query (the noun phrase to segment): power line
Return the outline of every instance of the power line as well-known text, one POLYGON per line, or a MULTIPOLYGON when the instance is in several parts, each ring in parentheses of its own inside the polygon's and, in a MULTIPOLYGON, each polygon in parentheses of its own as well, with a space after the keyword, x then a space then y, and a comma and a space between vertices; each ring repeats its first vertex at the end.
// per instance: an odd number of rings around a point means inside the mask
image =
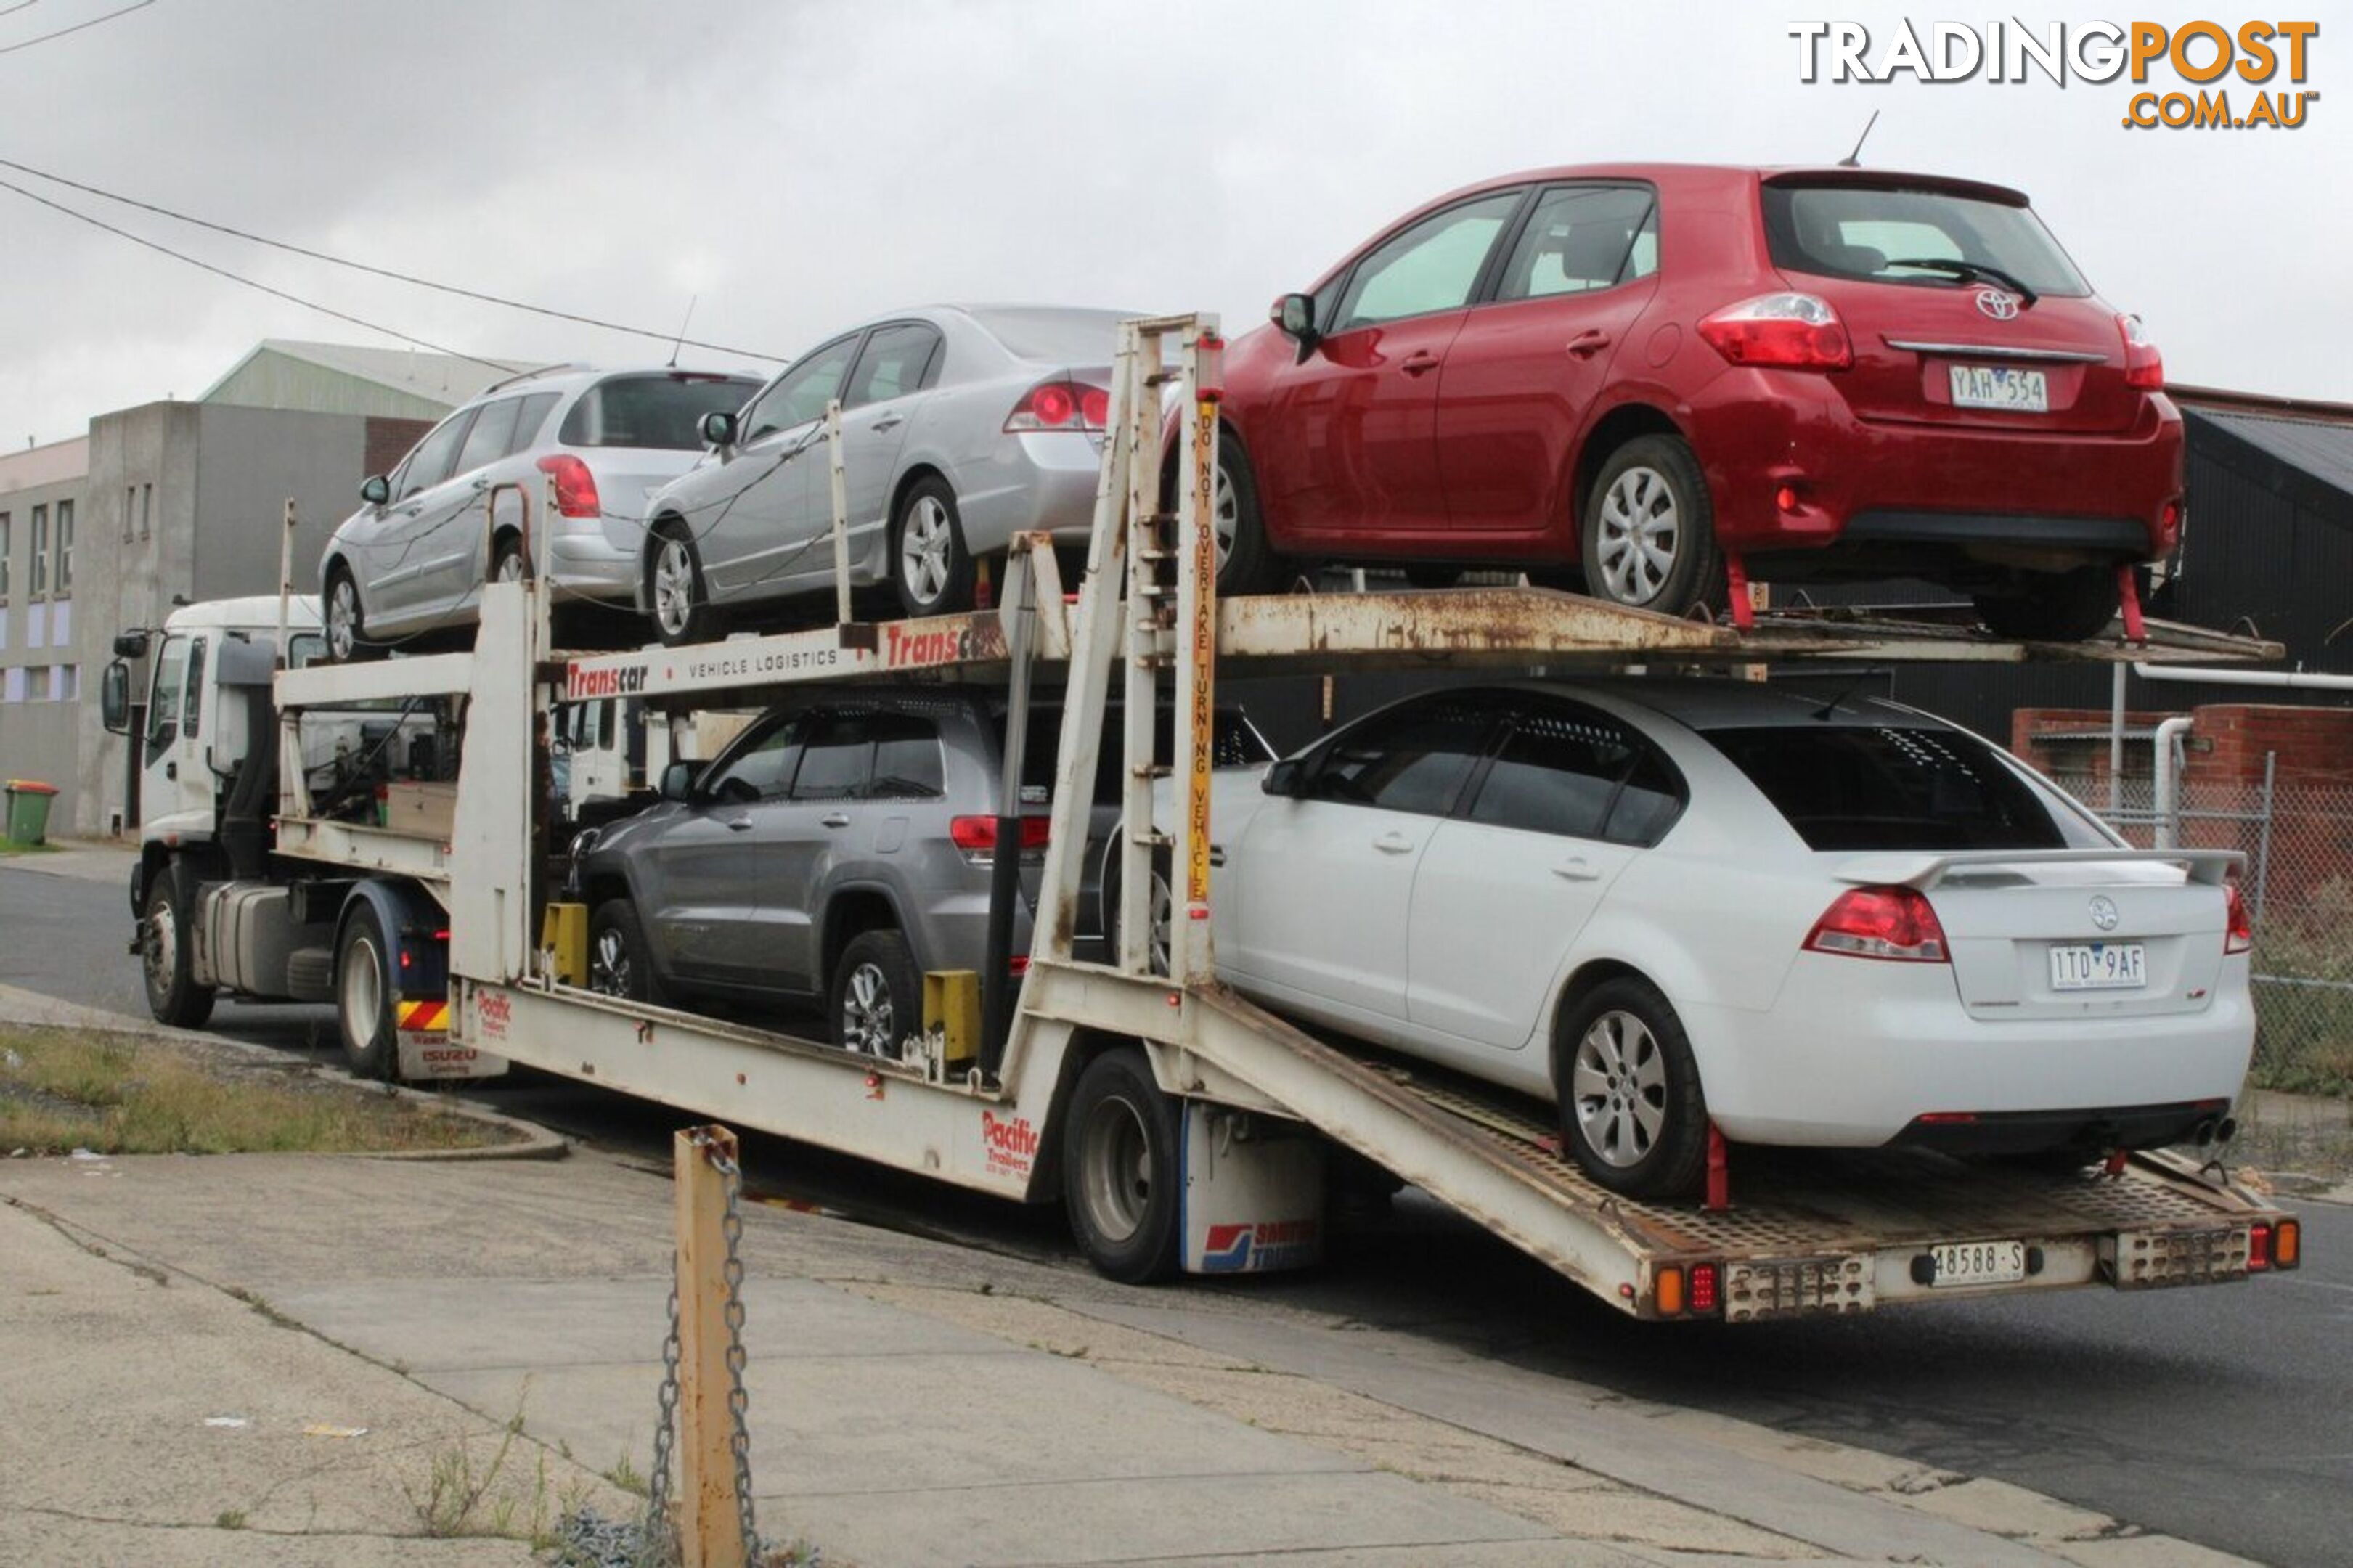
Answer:
MULTIPOLYGON (((92 27, 153 5, 155 0, 134 0, 133 4, 76 25, 0 47, 0 55, 11 54, 58 38, 92 27)), ((10 10, 22 9, 34 0, 24 0, 24 5, 14 6, 10 10)))
POLYGON ((255 280, 153 241, 7 181, 0 180, 0 187, 97 228, 229 280, 346 322, 434 352, 472 363, 511 376, 516 373, 514 366, 493 362, 375 323, 255 280))
POLYGON ((109 191, 0 157, 0 166, 105 200, 262 246, 396 281, 487 303, 604 330, 772 363, 785 363, 785 357, 737 347, 682 338, 679 333, 638 328, 442 283, 269 237, 109 191))
POLYGON ((0 18, 27 8, 39 2, 37 0, 17 0, 17 3, 0 8, 0 18))

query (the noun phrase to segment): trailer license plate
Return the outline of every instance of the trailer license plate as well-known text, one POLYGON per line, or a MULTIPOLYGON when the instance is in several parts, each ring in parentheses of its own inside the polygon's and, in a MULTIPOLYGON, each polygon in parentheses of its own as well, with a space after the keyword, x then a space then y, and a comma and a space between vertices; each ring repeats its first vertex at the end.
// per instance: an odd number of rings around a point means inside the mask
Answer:
POLYGON ((2049 412, 2047 376, 2042 371, 1978 366, 1955 365, 1947 367, 1950 398, 1954 406, 2031 413, 2049 412))
POLYGON ((1935 1263, 1934 1285, 1939 1287, 2021 1282, 2026 1278, 2024 1242, 2011 1240, 1936 1245, 1930 1248, 1935 1263))
POLYGON ((2053 944, 2049 952, 2051 984, 2054 991, 2141 988, 2146 986, 2145 947, 2140 943, 2053 944))

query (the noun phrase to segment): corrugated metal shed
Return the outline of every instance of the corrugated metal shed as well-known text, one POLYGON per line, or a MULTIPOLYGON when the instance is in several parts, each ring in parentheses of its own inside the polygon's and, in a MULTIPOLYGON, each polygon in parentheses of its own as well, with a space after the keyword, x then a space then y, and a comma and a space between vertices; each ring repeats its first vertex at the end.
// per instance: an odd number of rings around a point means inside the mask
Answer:
POLYGON ((198 398, 198 402, 326 413, 437 420, 491 384, 535 366, 533 362, 499 360, 481 362, 421 351, 266 339, 198 398))

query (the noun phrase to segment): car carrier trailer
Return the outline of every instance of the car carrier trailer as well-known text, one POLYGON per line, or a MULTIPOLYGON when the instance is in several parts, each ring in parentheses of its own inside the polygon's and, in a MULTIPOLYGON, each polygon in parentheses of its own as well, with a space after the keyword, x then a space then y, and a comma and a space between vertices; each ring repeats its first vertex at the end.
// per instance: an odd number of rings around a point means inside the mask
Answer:
POLYGON ((1217 984, 1210 945, 1208 739, 1218 676, 1388 669, 1677 668, 1914 659, 2196 661, 2278 656, 2272 647, 2150 622, 2139 641, 2021 646, 1954 626, 1767 614, 1731 626, 1672 618, 1532 587, 1216 599, 1210 522, 1219 349, 1212 319, 1179 316, 1122 328, 1093 533, 1074 597, 1043 535, 1016 540, 997 607, 969 614, 571 657, 553 650, 539 580, 487 585, 473 651, 279 671, 276 820, 264 869, 196 844, 150 847, 134 895, 154 995, 157 900, 178 930, 208 933, 190 958, 196 984, 237 983, 220 942, 272 942, 314 993, 324 965, 353 1065, 375 1073, 465 1078, 519 1063, 1019 1202, 1064 1201, 1082 1252, 1121 1279, 1287 1268, 1321 1256, 1327 1157, 1335 1145, 1416 1185, 1620 1310, 1644 1319, 1747 1321, 1914 1300, 2103 1285, 2124 1290, 2237 1280, 2298 1262, 2297 1223, 2208 1163, 2167 1152, 2123 1155, 2066 1178, 1963 1163, 1920 1150, 1811 1159, 1746 1150, 1727 1172, 1719 1140, 1705 1205, 1631 1201, 1594 1185, 1567 1156, 1545 1106, 1290 1026, 1217 984), (549 710, 565 702, 628 697, 652 709, 744 708, 808 684, 911 679, 1005 683, 1011 694, 1005 819, 1015 815, 1028 682, 1039 666, 1060 665, 1066 686, 1046 858, 1018 1001, 997 1014, 970 1005, 968 976, 926 976, 926 1024, 896 1060, 587 989, 584 908, 563 894, 542 749, 549 710), (446 821, 356 820, 319 797, 319 718, 371 709, 433 721, 427 760, 450 776, 446 821), (1101 745, 1122 748, 1125 784, 1115 948, 1098 963, 1073 955, 1090 789, 1101 745), (1165 969, 1155 973, 1146 904, 1156 857, 1175 884, 1165 969), (1166 388, 1177 387, 1175 507, 1161 501, 1166 388), (1175 688, 1175 756, 1155 756, 1155 702, 1175 688))

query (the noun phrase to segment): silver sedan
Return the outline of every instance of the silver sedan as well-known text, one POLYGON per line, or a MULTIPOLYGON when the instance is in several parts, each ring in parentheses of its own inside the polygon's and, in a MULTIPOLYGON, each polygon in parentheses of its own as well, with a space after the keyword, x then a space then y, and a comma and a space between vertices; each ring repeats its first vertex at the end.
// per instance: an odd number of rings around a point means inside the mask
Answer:
POLYGON ((637 601, 666 644, 708 641, 788 596, 828 589, 834 582, 831 489, 823 425, 828 401, 843 404, 849 577, 860 587, 889 583, 908 616, 945 614, 973 605, 979 562, 1004 552, 1015 532, 1041 529, 1078 543, 1091 526, 1117 324, 1133 312, 1038 307, 935 307, 899 312, 849 331, 806 353, 735 414, 707 416, 703 429, 713 448, 694 468, 653 496, 637 601))

